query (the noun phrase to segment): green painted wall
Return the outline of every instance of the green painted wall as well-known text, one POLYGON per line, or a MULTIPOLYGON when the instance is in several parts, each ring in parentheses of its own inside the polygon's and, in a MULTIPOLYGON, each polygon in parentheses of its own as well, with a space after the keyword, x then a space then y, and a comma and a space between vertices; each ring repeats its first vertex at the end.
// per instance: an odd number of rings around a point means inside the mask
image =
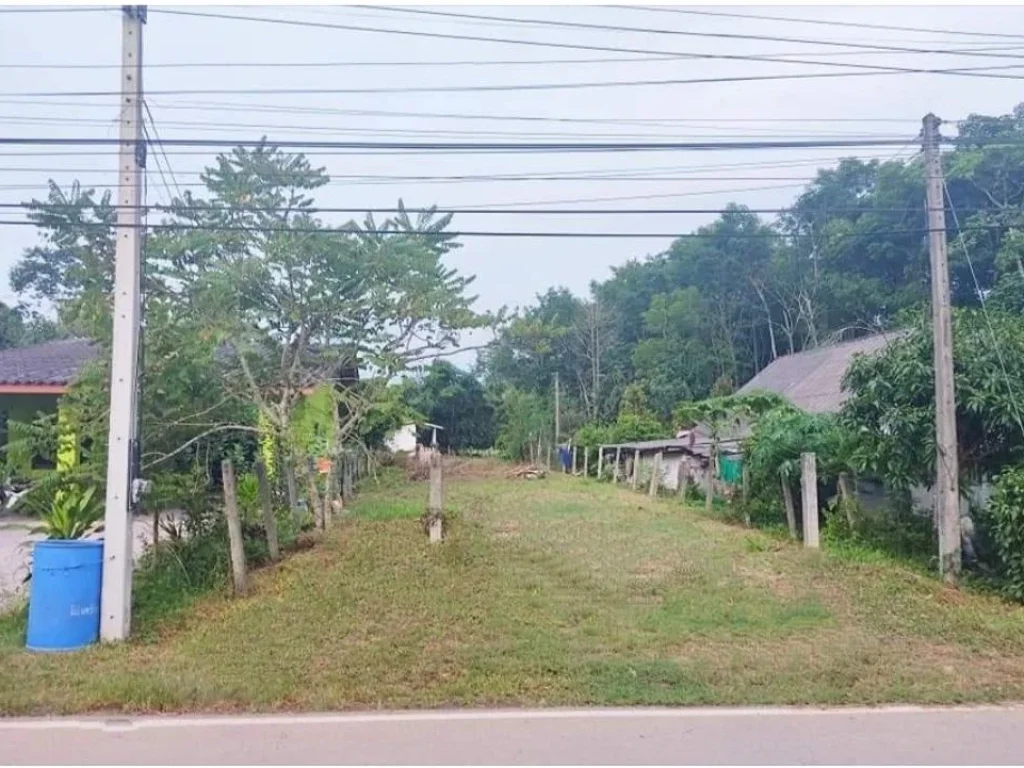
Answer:
MULTIPOLYGON (((8 441, 8 422, 15 421, 27 423, 35 420, 40 412, 47 413, 55 413, 58 408, 58 395, 21 395, 7 394, 0 396, 0 413, 4 414, 0 422, 2 428, 0 432, 0 444, 6 445, 8 441)), ((32 456, 13 454, 9 457, 19 471, 28 473, 31 469, 32 456)))

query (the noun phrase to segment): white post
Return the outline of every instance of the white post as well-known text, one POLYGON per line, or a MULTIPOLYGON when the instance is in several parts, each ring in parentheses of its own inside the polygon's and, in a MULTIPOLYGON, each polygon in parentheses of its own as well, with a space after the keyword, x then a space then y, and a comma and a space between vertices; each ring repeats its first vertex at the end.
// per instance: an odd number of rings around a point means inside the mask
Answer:
POLYGON ((661 472, 663 456, 662 452, 660 450, 655 456, 653 461, 652 472, 649 488, 649 495, 653 497, 657 496, 661 478, 661 472))
POLYGON ((613 474, 613 483, 617 484, 619 482, 621 471, 621 447, 616 447, 613 474))
POLYGON ((944 212, 944 185, 939 143, 939 119, 931 113, 923 119, 923 145, 925 164, 931 274, 936 418, 936 472, 935 519, 938 527, 940 573, 947 583, 957 584, 962 566, 962 550, 958 478, 958 458, 955 395, 952 351, 953 343, 951 321, 949 273, 944 212))
POLYGON ((441 455, 435 449, 430 456, 429 471, 428 510, 428 534, 430 543, 440 543, 443 539, 443 521, 444 517, 443 486, 443 465, 441 455))
POLYGON ((804 543, 807 548, 819 548, 818 497, 816 463, 816 455, 812 453, 801 453, 801 483, 804 543))
POLYGON ((597 465, 597 479, 599 482, 602 478, 603 462, 603 458, 604 446, 600 444, 599 449, 597 465))
POLYGON ((123 6, 118 205, 116 233, 112 347, 107 482, 102 580, 100 635, 104 642, 126 640, 130 632, 132 576, 132 514, 135 504, 133 467, 138 437, 137 410, 137 391, 141 313, 140 289, 141 267, 142 184, 145 164, 145 144, 142 139, 142 36, 146 15, 145 6, 123 6))

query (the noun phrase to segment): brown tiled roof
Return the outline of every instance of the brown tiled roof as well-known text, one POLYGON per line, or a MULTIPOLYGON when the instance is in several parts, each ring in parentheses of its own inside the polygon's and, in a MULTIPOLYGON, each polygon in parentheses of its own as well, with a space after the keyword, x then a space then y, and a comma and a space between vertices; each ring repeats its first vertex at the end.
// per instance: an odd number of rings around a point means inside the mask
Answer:
POLYGON ((0 350, 0 386, 67 386, 86 364, 94 359, 99 352, 99 347, 89 340, 78 339, 47 342, 32 346, 0 350))
POLYGON ((842 379, 854 356, 859 353, 872 354, 881 350, 890 342, 899 337, 900 332, 885 334, 878 334, 831 346, 821 347, 777 358, 742 387, 738 392, 769 391, 781 395, 797 407, 812 413, 837 413, 847 395, 842 389, 842 379))

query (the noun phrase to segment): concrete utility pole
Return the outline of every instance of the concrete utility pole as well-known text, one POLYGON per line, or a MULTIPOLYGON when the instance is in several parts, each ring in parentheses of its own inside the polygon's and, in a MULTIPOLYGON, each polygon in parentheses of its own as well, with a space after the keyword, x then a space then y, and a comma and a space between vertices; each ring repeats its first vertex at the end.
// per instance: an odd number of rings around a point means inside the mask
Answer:
POLYGON ((958 581, 962 564, 959 498, 956 414, 952 351, 953 345, 951 321, 950 292, 944 207, 943 176, 939 146, 939 119, 931 113, 923 118, 923 149, 925 161, 933 319, 937 455, 936 462, 935 515, 938 532, 940 573, 946 582, 954 584, 958 581))
POLYGON ((110 415, 100 632, 102 641, 126 640, 130 632, 132 575, 132 513, 136 507, 139 488, 136 461, 138 440, 137 397, 141 311, 140 284, 141 280, 142 194, 146 147, 142 135, 142 82, 143 26, 146 20, 146 6, 123 6, 118 212, 116 233, 110 415))

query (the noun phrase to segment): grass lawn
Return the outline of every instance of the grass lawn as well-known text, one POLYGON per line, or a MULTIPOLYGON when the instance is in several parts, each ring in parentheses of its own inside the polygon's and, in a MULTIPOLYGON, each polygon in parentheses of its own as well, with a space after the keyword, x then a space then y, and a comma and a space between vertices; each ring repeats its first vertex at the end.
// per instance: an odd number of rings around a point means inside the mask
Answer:
POLYGON ((160 627, 154 640, 60 656, 38 656, 20 650, 10 619, 0 620, 0 714, 51 713, 97 710, 160 711, 311 710, 495 705, 742 704, 858 704, 896 701, 933 703, 1024 699, 1024 610, 990 596, 945 590, 937 581, 891 562, 866 563, 804 550, 785 541, 704 518, 675 499, 652 499, 624 488, 559 476, 537 481, 507 480, 495 466, 480 462, 449 481, 446 498, 454 519, 449 541, 431 548, 417 520, 427 497, 424 483, 367 488, 349 519, 336 525, 321 545, 256 574, 254 595, 239 601, 211 594, 180 619, 160 627))

